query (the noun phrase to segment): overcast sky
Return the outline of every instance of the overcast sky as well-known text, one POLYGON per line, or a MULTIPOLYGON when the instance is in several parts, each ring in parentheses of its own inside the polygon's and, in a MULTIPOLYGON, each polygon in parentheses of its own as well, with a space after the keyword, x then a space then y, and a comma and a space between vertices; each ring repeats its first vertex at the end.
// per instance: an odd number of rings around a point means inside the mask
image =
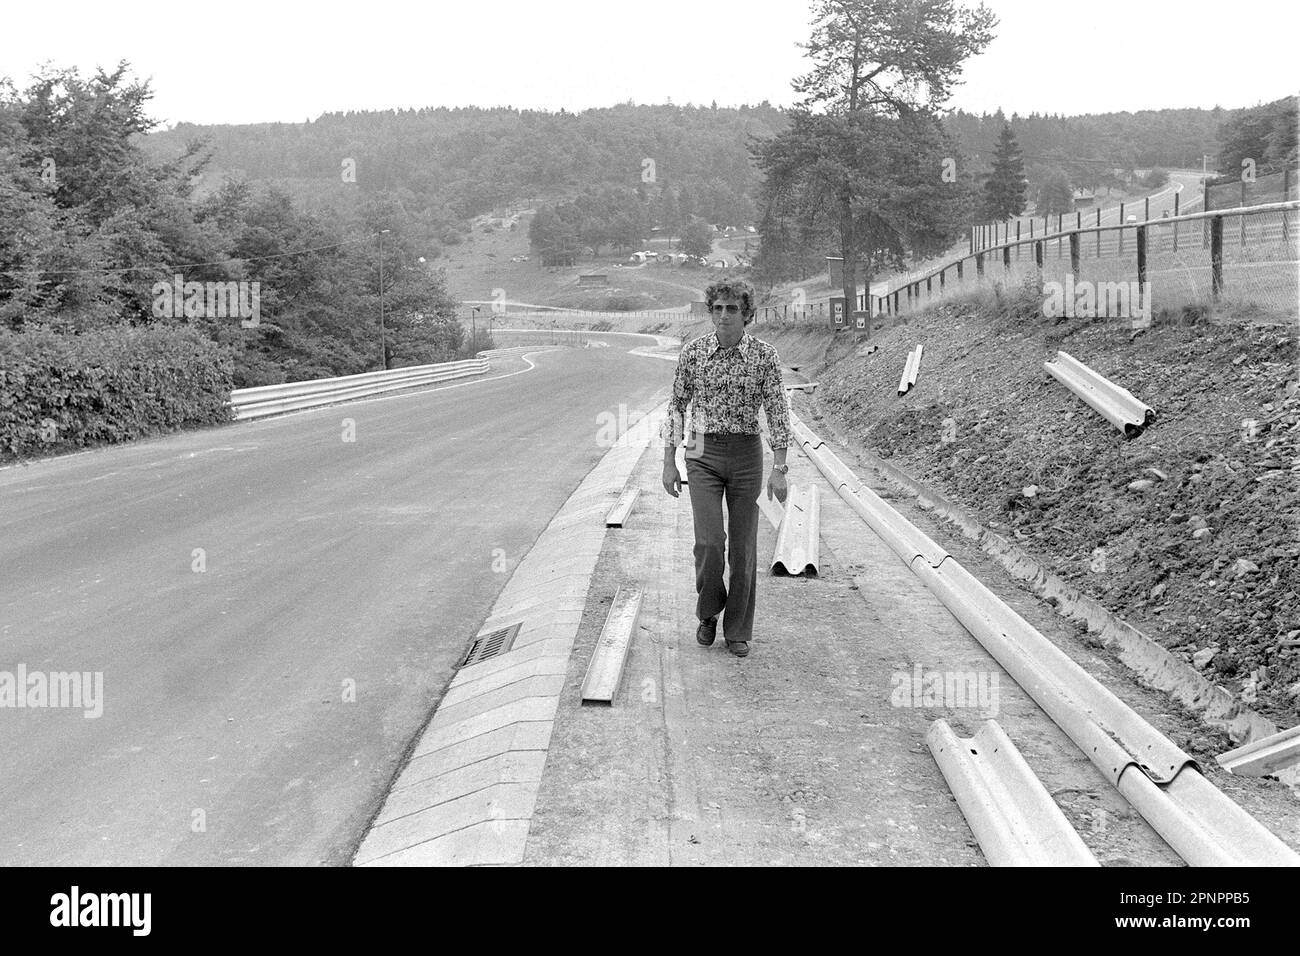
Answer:
MULTIPOLYGON (((0 32, 0 72, 21 86, 42 61, 89 70, 125 59, 154 86, 153 115, 164 122, 234 123, 305 120, 329 111, 467 105, 576 110, 622 102, 792 105, 791 78, 808 68, 797 42, 808 39, 810 4, 804 0, 577 0, 553 3, 524 0, 433 2, 284 2, 238 0, 193 6, 176 2, 13 2, 7 3, 0 32)), ((1083 113, 1173 107, 1240 107, 1266 102, 1297 91, 1296 30, 1300 23, 1294 0, 1261 0, 1235 4, 1125 0, 1084 0, 1066 5, 1046 0, 986 0, 1001 20, 993 44, 965 67, 965 81, 948 105, 972 111, 1083 113)))

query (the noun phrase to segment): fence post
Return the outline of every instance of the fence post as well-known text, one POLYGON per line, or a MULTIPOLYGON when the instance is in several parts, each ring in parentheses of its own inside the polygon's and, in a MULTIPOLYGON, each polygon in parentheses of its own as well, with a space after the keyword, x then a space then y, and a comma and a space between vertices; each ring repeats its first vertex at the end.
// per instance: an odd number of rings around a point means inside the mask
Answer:
POLYGON ((1147 284, 1147 227, 1145 223, 1136 229, 1138 286, 1139 291, 1138 306, 1140 311, 1142 306, 1147 284))
POLYGON ((962 259, 957 261, 956 266, 956 272, 959 283, 964 281, 964 259, 962 259))
POLYGON ((1179 226, 1176 220, 1179 215, 1180 201, 1180 193, 1176 192, 1174 196, 1174 214, 1175 222, 1173 223, 1172 244, 1172 250, 1177 253, 1178 245, 1178 230, 1179 226))
POLYGON ((1021 238, 1021 224, 1019 220, 1016 221, 1016 238, 1017 242, 1016 249, 1016 257, 1018 260, 1021 256, 1021 248, 1019 241, 1021 238))
POLYGON ((1096 224, 1097 228, 1096 237, 1096 254, 1099 259, 1101 255, 1101 230, 1100 230, 1102 215, 1102 211, 1099 204, 1096 208, 1096 224))
POLYGON ((1118 231, 1118 249, 1117 256, 1123 256, 1123 227, 1125 220, 1125 203, 1121 202, 1119 208, 1119 219, 1120 227, 1118 231))
MULTIPOLYGON (((1209 182, 1207 177, 1203 184, 1203 212, 1209 212, 1211 207, 1210 202, 1211 196, 1209 182)), ((1211 227, 1210 220, 1203 220, 1203 248, 1208 248, 1210 244, 1210 235, 1211 227)))
POLYGON ((1011 249, 1010 245, 1004 244, 1002 251, 1003 253, 1003 257, 1002 255, 1004 271, 1009 272, 1011 267, 1011 249))
POLYGON ((976 256, 976 260, 977 278, 982 278, 984 275, 984 258, 983 253, 978 253, 976 256))
POLYGON ((1063 229, 1063 213, 1058 213, 1057 233, 1058 235, 1057 243, 1058 253, 1058 259, 1063 257, 1062 246, 1062 242, 1060 235, 1063 229))
POLYGON ((893 293, 893 313, 896 317, 899 313, 899 292, 896 288, 893 293))
POLYGON ((1150 196, 1144 198, 1144 221, 1150 221, 1150 196))
POLYGON ((1034 242, 1035 262, 1036 266, 1041 274, 1044 263, 1044 256, 1043 245, 1044 241, 1040 239, 1034 242))
POLYGON ((940 269, 939 276, 939 281, 940 291, 942 295, 945 285, 945 277, 946 267, 940 269))
POLYGON ((1210 238, 1212 281, 1212 297, 1216 301, 1220 298, 1223 287, 1223 278, 1222 271, 1223 259, 1222 254, 1223 216, 1211 217, 1209 226, 1210 238))
POLYGON ((1071 271, 1077 281, 1079 277, 1080 265, 1080 233, 1076 231, 1070 234, 1069 241, 1070 249, 1071 271))

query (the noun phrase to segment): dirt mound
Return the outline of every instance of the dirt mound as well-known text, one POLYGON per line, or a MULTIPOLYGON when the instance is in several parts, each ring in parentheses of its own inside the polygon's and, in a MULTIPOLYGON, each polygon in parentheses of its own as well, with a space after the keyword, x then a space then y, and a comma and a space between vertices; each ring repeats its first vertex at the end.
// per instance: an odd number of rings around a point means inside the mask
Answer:
POLYGON ((997 296, 941 306, 859 344, 846 332, 827 345, 828 333, 769 333, 786 363, 824 358, 825 365, 801 369, 819 379, 818 405, 842 430, 975 513, 985 524, 1008 535, 1071 582, 1278 723, 1293 725, 1300 710, 1300 562, 1300 386, 1297 382, 1295 326, 1210 321, 1202 315, 1162 317, 1136 335, 1107 322, 1043 320, 1030 296, 997 296), (1129 390, 1156 410, 1156 422, 1131 441, 1047 374, 1041 363, 1062 349, 1129 390), (925 344, 917 386, 901 399, 896 389, 909 349, 925 344))

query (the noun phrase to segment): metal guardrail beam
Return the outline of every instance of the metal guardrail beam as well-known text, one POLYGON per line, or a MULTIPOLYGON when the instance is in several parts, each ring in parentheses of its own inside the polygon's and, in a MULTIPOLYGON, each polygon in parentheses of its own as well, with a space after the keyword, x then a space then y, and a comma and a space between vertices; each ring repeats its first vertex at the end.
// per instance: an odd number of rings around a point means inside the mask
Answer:
POLYGON ((1100 414, 1129 438, 1137 437, 1155 418, 1154 410, 1120 386, 1112 382, 1065 352, 1058 351, 1056 361, 1044 361, 1044 368, 1049 374, 1100 414))
MULTIPOLYGON (((1126 797, 1156 826, 1159 818, 1162 836, 1189 863, 1206 866, 1228 861, 1238 865, 1300 865, 1300 857, 1252 816, 1205 780, 1194 760, 1156 730, 946 554, 936 563, 919 553, 907 558, 911 543, 925 536, 882 501, 870 510, 863 503, 872 492, 859 484, 855 492, 840 484, 840 494, 899 555, 930 590, 1126 797)), ((821 459, 834 454, 827 447, 810 456, 825 473, 821 459)))
POLYGON ((616 593, 587 669, 581 693, 582 702, 611 704, 620 684, 632 636, 636 629, 643 598, 643 591, 639 588, 620 587, 616 593))
POLYGON ((606 517, 606 527, 612 527, 623 528, 638 497, 640 489, 630 484, 622 493, 606 517))
POLYGON ((1216 761, 1223 767, 1234 774, 1246 776, 1262 776, 1272 774, 1300 763, 1300 725, 1293 727, 1218 755, 1216 761))
POLYGON ((898 394, 901 396, 907 393, 916 382, 919 371, 919 367, 922 355, 922 345, 918 344, 913 350, 909 351, 904 370, 898 386, 898 394))
POLYGON ((779 526, 771 569, 775 574, 778 569, 792 576, 816 576, 819 567, 820 505, 819 489, 813 484, 795 485, 791 483, 784 511, 784 515, 779 526))
POLYGON ((973 738, 959 739, 944 720, 935 720, 925 738, 990 866, 1063 866, 1096 867, 1100 865, 1000 726, 990 719, 973 738))
POLYGON ((236 420, 247 420, 295 410, 301 410, 403 389, 482 374, 490 370, 490 362, 486 357, 466 361, 413 367, 325 379, 233 390, 229 404, 236 420))

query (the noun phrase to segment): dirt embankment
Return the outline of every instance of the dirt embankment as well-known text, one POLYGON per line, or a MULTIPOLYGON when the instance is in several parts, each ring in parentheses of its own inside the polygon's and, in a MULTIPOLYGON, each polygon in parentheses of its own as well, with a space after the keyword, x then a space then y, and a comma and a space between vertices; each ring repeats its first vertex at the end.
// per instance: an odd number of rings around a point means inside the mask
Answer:
POLYGON ((849 332, 756 330, 779 347, 785 362, 820 380, 816 404, 844 433, 932 486, 1050 566, 1055 572, 1284 727, 1300 716, 1300 429, 1295 320, 1283 325, 1165 316, 1137 336, 1100 321, 1043 319, 1030 297, 987 297, 938 307, 856 344, 849 332), (1129 390, 1156 410, 1156 422, 1131 441, 1046 373, 1041 363, 1062 349, 1129 390), (908 351, 918 343, 925 345, 917 387, 900 399, 896 388, 908 351))

